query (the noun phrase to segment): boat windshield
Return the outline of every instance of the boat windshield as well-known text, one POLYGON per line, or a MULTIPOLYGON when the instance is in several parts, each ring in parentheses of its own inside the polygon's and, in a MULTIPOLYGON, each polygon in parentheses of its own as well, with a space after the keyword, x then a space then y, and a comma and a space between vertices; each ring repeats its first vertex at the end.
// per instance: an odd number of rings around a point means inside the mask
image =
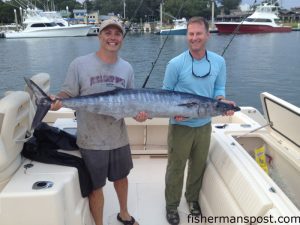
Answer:
POLYGON ((53 27, 57 26, 57 24, 53 22, 49 23, 45 23, 47 27, 53 27))
POLYGON ((57 24, 53 22, 51 23, 36 23, 31 25, 31 27, 53 27, 57 26, 57 24))
POLYGON ((60 22, 59 22, 56 24, 62 27, 66 26, 62 23, 60 22))

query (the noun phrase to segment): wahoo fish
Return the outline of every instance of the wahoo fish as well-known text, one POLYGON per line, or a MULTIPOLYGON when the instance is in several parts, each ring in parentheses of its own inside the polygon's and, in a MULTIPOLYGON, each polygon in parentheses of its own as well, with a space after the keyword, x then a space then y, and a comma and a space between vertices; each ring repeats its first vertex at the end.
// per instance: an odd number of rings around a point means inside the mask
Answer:
MULTIPOLYGON (((68 98, 56 98, 61 101, 63 106, 69 108, 76 110, 85 110, 91 112, 114 117, 117 120, 126 117, 134 117, 140 112, 146 112, 150 118, 159 117, 173 117, 178 115, 189 118, 204 118, 221 115, 230 110, 239 111, 241 108, 214 99, 197 95, 175 91, 156 89, 149 89, 145 88, 141 89, 122 89, 118 88, 114 90, 90 95, 68 98)), ((24 78, 28 86, 35 96, 37 108, 32 124, 32 129, 36 128, 40 123, 48 111, 55 100, 51 100, 49 96, 36 84, 31 80, 24 78)))

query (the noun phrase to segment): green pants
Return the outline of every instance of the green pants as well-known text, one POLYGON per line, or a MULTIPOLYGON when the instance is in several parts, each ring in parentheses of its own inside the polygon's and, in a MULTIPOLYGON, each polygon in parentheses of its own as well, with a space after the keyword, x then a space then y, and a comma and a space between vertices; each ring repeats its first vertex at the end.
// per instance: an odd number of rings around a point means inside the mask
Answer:
POLYGON ((188 159, 188 171, 185 195, 187 201, 198 201, 207 157, 209 149, 211 133, 211 122, 201 127, 196 127, 196 128, 178 125, 169 125, 168 142, 168 161, 165 181, 166 189, 165 187, 166 209, 176 209, 179 205, 182 193, 185 166, 188 159))

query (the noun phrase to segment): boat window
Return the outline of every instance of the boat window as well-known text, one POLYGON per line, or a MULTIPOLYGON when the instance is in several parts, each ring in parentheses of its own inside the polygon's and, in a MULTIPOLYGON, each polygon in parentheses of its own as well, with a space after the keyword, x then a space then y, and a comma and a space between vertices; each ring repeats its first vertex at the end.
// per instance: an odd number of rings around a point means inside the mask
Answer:
POLYGON ((255 19, 255 22, 265 22, 270 23, 273 21, 270 19, 262 19, 259 18, 255 19))
POLYGON ((31 27, 45 27, 46 25, 42 23, 34 23, 36 24, 32 24, 31 27))
POLYGON ((48 27, 53 27, 57 26, 57 24, 53 22, 51 23, 46 23, 44 24, 48 27))
POLYGON ((65 25, 59 22, 59 23, 56 24, 60 26, 63 27, 65 26, 65 25))
POLYGON ((249 22, 253 22, 255 20, 251 18, 246 18, 245 21, 249 22))

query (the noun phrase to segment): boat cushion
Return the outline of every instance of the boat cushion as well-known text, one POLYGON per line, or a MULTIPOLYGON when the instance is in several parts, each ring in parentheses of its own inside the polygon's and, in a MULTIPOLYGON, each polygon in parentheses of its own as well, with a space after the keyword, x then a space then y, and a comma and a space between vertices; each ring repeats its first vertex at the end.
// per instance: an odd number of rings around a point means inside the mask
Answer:
POLYGON ((210 159, 216 170, 234 199, 241 209, 244 215, 249 216, 262 216, 272 207, 272 203, 270 199, 265 195, 260 186, 257 182, 239 161, 230 154, 231 149, 226 150, 223 143, 223 145, 218 141, 216 141, 212 144, 214 145, 210 155, 210 159))
POLYGON ((22 149, 26 133, 29 129, 31 122, 29 118, 30 108, 30 99, 28 93, 21 91, 11 92, 0 100, 0 191, 4 184, 11 176, 17 169, 21 163, 21 157, 20 153, 22 149))

